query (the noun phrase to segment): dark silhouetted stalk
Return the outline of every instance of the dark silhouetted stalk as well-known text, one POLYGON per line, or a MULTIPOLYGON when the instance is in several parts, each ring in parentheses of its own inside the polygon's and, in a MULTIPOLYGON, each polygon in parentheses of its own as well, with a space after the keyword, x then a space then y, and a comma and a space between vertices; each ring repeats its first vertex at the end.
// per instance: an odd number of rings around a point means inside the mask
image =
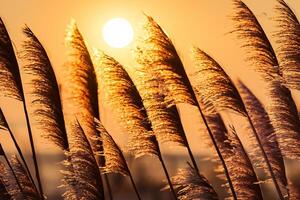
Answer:
POLYGON ((30 124, 29 117, 26 105, 25 99, 25 97, 23 101, 22 101, 25 114, 26 119, 26 123, 28 131, 30 143, 31 150, 32 152, 32 156, 35 168, 35 174, 37 179, 39 191, 41 196, 41 199, 44 200, 44 195, 42 186, 40 177, 39 168, 37 160, 35 148, 34 144, 33 137, 30 124))
POLYGON ((250 117, 249 116, 248 112, 246 110, 247 118, 248 120, 252 130, 255 136, 255 138, 257 142, 262 154, 265 161, 268 169, 272 178, 272 180, 274 184, 278 194, 281 200, 283 200, 285 199, 282 193, 279 185, 276 178, 269 160, 264 149, 260 139, 258 135, 250 117))
POLYGON ((26 161, 21 149, 20 148, 20 147, 17 142, 15 137, 14 136, 14 135, 11 130, 9 126, 7 128, 10 135, 14 143, 20 157, 24 165, 30 179, 32 183, 35 188, 35 189, 38 194, 38 191, 35 184, 32 176, 26 161))
POLYGON ((158 154, 159 161, 160 161, 164 171, 166 177, 169 185, 170 187, 171 192, 174 198, 174 199, 178 200, 176 193, 172 184, 171 179, 168 172, 164 162, 162 156, 160 152, 160 148, 158 154))

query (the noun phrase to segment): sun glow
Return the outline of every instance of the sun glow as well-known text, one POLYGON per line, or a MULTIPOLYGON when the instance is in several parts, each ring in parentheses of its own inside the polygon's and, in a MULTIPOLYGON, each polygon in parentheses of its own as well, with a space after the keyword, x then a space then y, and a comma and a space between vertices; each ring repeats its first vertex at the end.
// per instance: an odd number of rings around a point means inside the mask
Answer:
POLYGON ((102 31, 103 37, 106 43, 110 46, 114 48, 120 48, 124 47, 128 45, 132 42, 134 33, 131 25, 126 19, 122 18, 116 18, 109 20, 104 26, 102 31))

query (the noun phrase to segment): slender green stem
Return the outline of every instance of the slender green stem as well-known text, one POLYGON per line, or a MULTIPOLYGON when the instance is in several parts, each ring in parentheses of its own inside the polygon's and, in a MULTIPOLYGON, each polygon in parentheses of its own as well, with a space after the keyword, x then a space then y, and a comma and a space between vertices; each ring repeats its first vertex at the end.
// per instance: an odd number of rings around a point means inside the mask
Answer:
POLYGON ((23 106, 25 114, 29 137, 30 143, 32 154, 34 164, 35 168, 35 173, 38 184, 39 189, 41 197, 42 200, 44 200, 44 195, 42 186, 40 177, 39 168, 36 155, 36 151, 35 150, 33 137, 31 128, 30 124, 29 117, 26 105, 25 98, 24 98, 22 102, 23 102, 23 106))

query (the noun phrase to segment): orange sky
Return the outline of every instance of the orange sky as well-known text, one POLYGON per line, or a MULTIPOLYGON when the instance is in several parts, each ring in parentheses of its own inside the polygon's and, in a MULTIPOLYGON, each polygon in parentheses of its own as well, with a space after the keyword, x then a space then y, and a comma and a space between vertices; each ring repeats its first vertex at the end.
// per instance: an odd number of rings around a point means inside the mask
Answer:
MULTIPOLYGON (((136 30, 143 17, 143 12, 153 17, 164 29, 172 39, 183 61, 188 72, 193 72, 193 67, 190 55, 190 50, 193 45, 200 47, 218 61, 233 78, 240 77, 265 103, 264 91, 257 77, 243 60, 245 55, 239 47, 239 44, 232 35, 225 35, 233 28, 229 16, 232 12, 232 5, 230 0, 132 0, 125 1, 117 0, 91 0, 87 1, 81 0, 54 0, 50 1, 32 0, 2 0, 0 4, 0 15, 4 21, 17 50, 21 50, 21 42, 23 38, 21 29, 25 23, 30 27, 43 44, 47 51, 60 82, 64 82, 59 72, 64 60, 65 52, 64 41, 65 29, 71 18, 76 19, 78 26, 90 48, 96 47, 101 49, 127 66, 133 65, 131 51, 132 45, 122 49, 112 49, 103 41, 101 30, 107 20, 117 17, 123 17, 129 20, 136 30)), ((274 30, 273 16, 273 10, 276 0, 245 0, 244 2, 251 8, 265 29, 266 33, 270 36, 274 30)), ((23 138, 26 133, 24 129, 24 118, 21 105, 15 101, 9 100, 0 102, 18 138, 23 138)), ((190 108, 183 107, 182 112, 183 120, 186 126, 188 137, 193 139, 191 143, 192 149, 198 153, 200 137, 194 133, 199 132, 199 127, 194 125, 199 123, 190 112, 190 108)), ((293 9, 300 18, 300 0, 285 0, 293 9)), ((38 151, 52 152, 52 149, 45 149, 44 143, 38 143, 38 151)), ((8 135, 2 135, 0 141, 2 142, 8 140, 8 135)), ((109 117, 105 111, 102 115, 109 122, 109 117)), ((23 145, 27 143, 26 139, 20 141, 23 145)), ((274 42, 272 36, 270 42, 274 42)))
MULTIPOLYGON (((47 1, 29 0, 23 1, 12 0, 1 2, 0 15, 5 22, 12 39, 17 50, 21 50, 21 42, 23 38, 21 29, 25 23, 30 27, 44 45, 47 51, 60 82, 64 82, 60 76, 60 69, 64 61, 65 52, 64 41, 65 29, 71 18, 76 19, 79 27, 90 48, 95 47, 99 48, 105 51, 127 66, 134 64, 130 50, 134 44, 122 49, 115 49, 110 47, 103 41, 101 30, 106 21, 112 18, 119 17, 123 17, 129 20, 136 31, 143 19, 143 12, 153 17, 164 29, 172 39, 183 61, 188 72, 192 72, 193 66, 190 55, 190 50, 193 45, 197 46, 207 52, 219 62, 233 78, 239 77, 247 83, 264 102, 268 99, 263 98, 264 92, 258 85, 261 84, 249 66, 243 61, 244 57, 243 51, 239 48, 239 44, 232 35, 225 34, 233 28, 229 17, 232 12, 232 5, 230 0, 193 0, 185 1, 173 0, 161 1, 157 0, 145 1, 134 0, 126 1, 107 0, 103 1, 96 0, 84 1, 74 1, 70 0, 60 1, 47 1)), ((269 36, 274 30, 273 18, 274 16, 273 10, 276 0, 248 0, 244 2, 254 11, 269 36)), ((15 116, 15 112, 6 112, 17 132, 23 131, 23 116, 15 116)), ((13 101, 3 103, 4 110, 15 110, 22 109, 13 101)), ((300 2, 296 0, 287 0, 296 13, 300 12, 300 2)), ((101 113, 106 118, 110 118, 105 113, 101 113)), ((138 36, 138 31, 134 33, 138 36)))

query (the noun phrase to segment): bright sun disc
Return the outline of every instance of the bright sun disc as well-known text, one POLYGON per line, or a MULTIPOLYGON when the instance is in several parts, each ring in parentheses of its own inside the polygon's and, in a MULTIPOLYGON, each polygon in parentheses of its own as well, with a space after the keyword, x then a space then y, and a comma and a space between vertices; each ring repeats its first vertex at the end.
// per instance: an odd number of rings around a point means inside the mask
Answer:
POLYGON ((110 20, 104 25, 102 33, 103 33, 103 37, 106 43, 110 46, 114 48, 121 48, 126 46, 132 41, 133 37, 133 30, 131 25, 126 19, 120 18, 115 18, 110 20))

